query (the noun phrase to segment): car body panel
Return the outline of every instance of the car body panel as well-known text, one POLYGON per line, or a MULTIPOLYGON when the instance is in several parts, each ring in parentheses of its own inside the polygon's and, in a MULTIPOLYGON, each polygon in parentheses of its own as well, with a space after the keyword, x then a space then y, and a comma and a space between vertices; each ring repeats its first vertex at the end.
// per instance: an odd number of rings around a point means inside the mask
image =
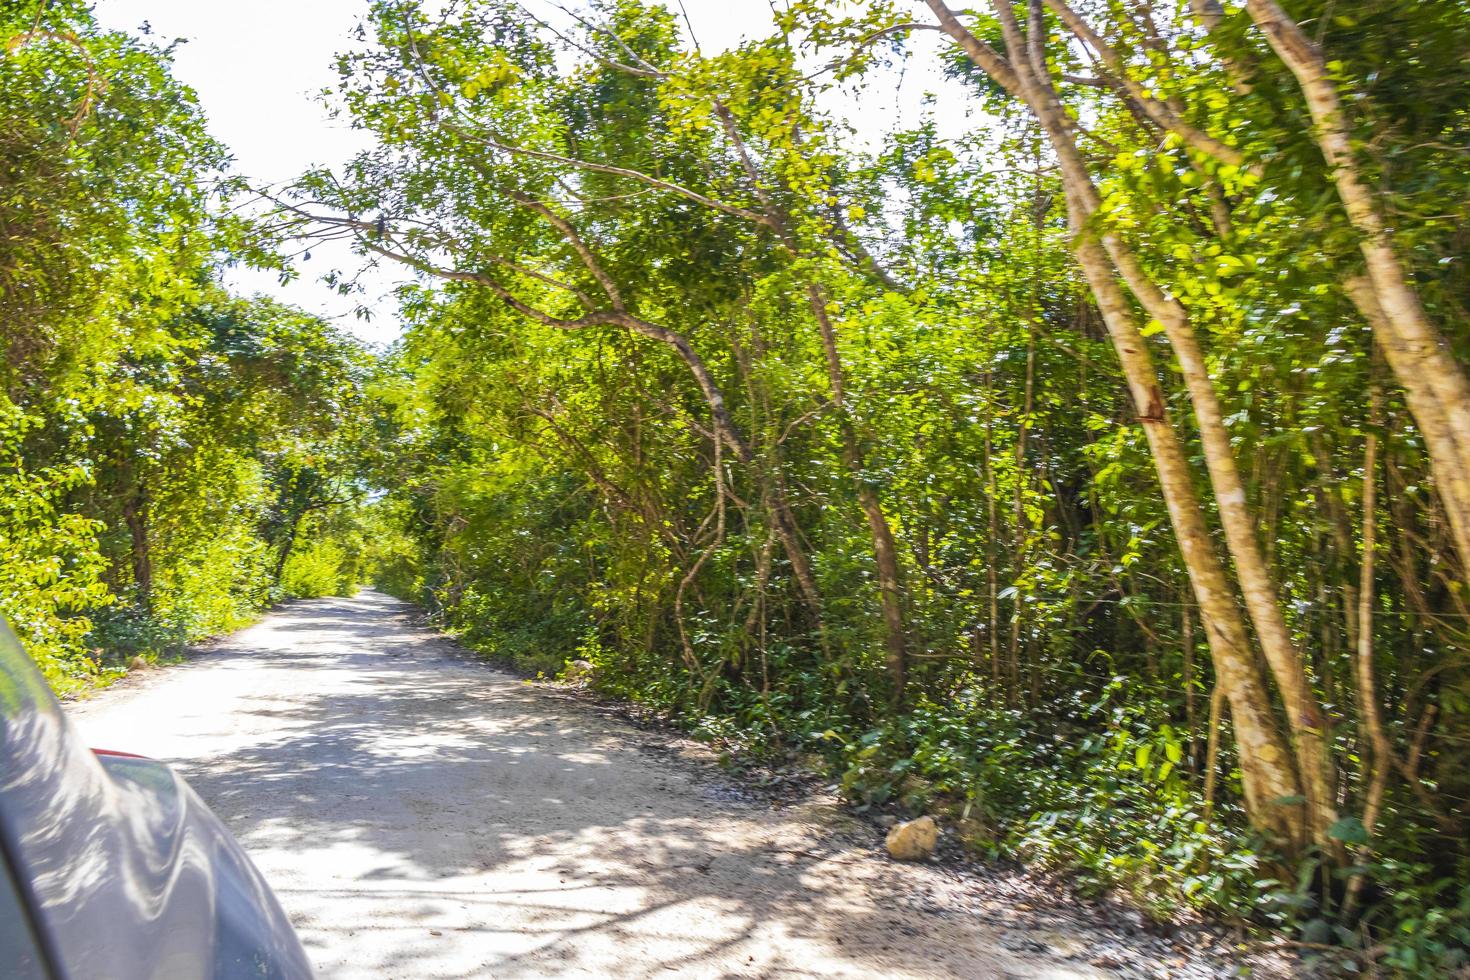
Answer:
POLYGON ((0 622, 0 839, 20 888, 31 903, 40 938, 57 972, 67 980, 172 980, 254 978, 292 980, 311 977, 310 965, 283 911, 250 860, 213 813, 169 767, 153 760, 117 754, 96 755, 79 740, 40 674, 7 627, 0 622))

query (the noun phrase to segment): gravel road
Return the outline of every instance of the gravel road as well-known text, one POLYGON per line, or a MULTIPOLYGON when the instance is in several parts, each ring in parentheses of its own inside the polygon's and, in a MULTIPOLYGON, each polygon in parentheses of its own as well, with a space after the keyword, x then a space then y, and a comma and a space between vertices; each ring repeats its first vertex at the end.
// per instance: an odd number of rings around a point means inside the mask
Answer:
POLYGON ((414 620, 412 607, 368 590, 353 598, 293 602, 180 666, 150 671, 68 709, 93 745, 147 754, 175 764, 238 836, 275 889, 324 978, 692 977, 1106 977, 1085 930, 1022 932, 1001 913, 983 914, 943 868, 893 863, 876 852, 874 834, 823 801, 775 810, 632 727, 559 693, 494 671, 414 620))

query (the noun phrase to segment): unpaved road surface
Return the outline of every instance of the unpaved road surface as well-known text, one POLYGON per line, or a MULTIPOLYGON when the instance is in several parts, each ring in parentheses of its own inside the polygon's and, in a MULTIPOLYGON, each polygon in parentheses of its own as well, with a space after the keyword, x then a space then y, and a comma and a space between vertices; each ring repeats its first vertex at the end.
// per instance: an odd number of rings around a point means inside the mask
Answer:
POLYGON ((68 709, 93 745, 147 754, 176 765, 237 835, 275 889, 323 978, 693 977, 1100 977, 1085 931, 1017 936, 1014 924, 960 901, 954 876, 936 867, 896 864, 843 833, 844 816, 828 803, 776 810, 676 756, 650 750, 648 736, 603 713, 488 668, 413 620, 411 607, 369 590, 355 598, 294 602, 181 666, 151 672, 68 709))

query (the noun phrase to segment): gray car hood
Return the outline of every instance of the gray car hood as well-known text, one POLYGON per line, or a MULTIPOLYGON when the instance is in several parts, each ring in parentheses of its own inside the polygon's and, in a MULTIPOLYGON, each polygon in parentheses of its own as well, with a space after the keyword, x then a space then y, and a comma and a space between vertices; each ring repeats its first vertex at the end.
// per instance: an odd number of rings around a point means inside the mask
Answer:
POLYGON ((170 767, 151 760, 117 756, 98 757, 77 737, 40 674, 4 623, 0 625, 0 839, 39 915, 38 929, 55 965, 68 980, 190 980, 208 978, 310 978, 311 968, 289 923, 265 882, 217 818, 170 767))

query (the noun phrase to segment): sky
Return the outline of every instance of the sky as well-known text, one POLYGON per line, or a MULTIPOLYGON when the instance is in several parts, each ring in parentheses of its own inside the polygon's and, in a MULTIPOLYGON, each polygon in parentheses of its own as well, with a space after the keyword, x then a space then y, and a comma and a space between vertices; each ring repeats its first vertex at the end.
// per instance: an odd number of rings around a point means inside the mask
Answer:
MULTIPOLYGON (((330 119, 320 93, 335 84, 334 55, 352 45, 349 34, 367 7, 367 0, 252 0, 247 4, 216 0, 97 0, 94 13, 104 27, 136 33, 146 22, 155 42, 184 39, 175 54, 175 76, 196 91, 212 134, 232 149, 235 171, 260 184, 284 182, 315 166, 337 166, 368 145, 366 136, 330 119)), ((225 279, 230 287, 244 293, 262 292, 329 318, 371 344, 389 344, 400 332, 391 289, 406 276, 400 269, 379 269, 361 278, 367 295, 343 298, 319 279, 333 267, 354 273, 364 264, 341 242, 312 248, 312 261, 299 265, 300 277, 282 287, 274 274, 246 269, 231 270, 225 279), (353 313, 361 305, 372 309, 372 319, 361 321, 353 313)), ((934 111, 946 130, 967 125, 963 95, 939 79, 933 58, 918 58, 883 85, 871 86, 861 102, 839 96, 832 109, 850 119, 862 139, 874 145, 901 120, 914 126, 921 112, 934 111), (924 95, 938 93, 939 102, 926 106, 924 95)), ((684 0, 691 24, 703 50, 723 49, 768 32, 772 24, 770 0, 684 0)), ((530 9, 549 21, 561 15, 548 0, 524 0, 530 9)))

